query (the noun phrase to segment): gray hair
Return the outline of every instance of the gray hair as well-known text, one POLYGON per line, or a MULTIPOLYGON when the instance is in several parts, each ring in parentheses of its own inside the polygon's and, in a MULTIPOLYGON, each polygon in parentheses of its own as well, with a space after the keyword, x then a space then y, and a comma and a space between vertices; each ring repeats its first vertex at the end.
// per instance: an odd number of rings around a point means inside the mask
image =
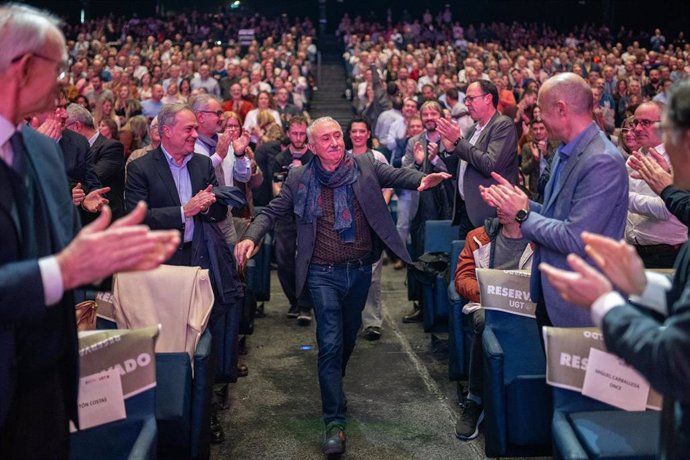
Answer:
POLYGON ((72 103, 66 107, 67 119, 65 123, 67 125, 78 122, 84 126, 91 129, 95 129, 94 119, 91 113, 85 108, 80 105, 72 103))
POLYGON ((25 5, 11 3, 0 7, 0 48, 2 52, 0 56, 0 72, 5 71, 10 65, 12 60, 32 51, 38 50, 45 44, 48 33, 52 28, 60 37, 64 37, 60 31, 60 20, 50 13, 25 5))
POLYGON ((162 139, 164 136, 164 127, 170 127, 174 126, 177 114, 184 110, 188 110, 192 111, 192 109, 189 105, 181 103, 173 103, 169 104, 165 104, 161 109, 157 116, 158 120, 158 130, 162 139))
POLYGON ((314 139, 313 138, 313 133, 316 126, 322 124, 331 122, 336 124, 340 129, 342 134, 342 128, 338 122, 334 118, 327 116, 321 117, 316 119, 308 126, 307 131, 307 135, 309 143, 313 143, 314 139))
POLYGON ((206 93, 202 93, 192 98, 189 104, 191 106, 191 110, 195 113, 195 115, 202 111, 207 110, 211 100, 214 100, 220 104, 220 101, 215 96, 206 93))

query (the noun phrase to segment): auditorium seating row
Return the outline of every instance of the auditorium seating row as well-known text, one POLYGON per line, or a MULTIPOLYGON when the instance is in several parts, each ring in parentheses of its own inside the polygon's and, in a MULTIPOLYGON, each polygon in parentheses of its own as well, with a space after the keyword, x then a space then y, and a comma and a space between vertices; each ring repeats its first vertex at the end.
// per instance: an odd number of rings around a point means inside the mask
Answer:
MULTIPOLYGON (((577 391, 549 386, 546 382, 546 360, 535 319, 494 310, 485 310, 485 326, 482 338, 483 349, 484 413, 485 454, 489 457, 540 456, 551 455, 559 459, 654 459, 658 453, 660 413, 653 410, 627 412, 583 395, 577 391)), ((457 229, 449 221, 427 221, 425 229, 425 252, 447 251, 450 256, 449 280, 439 275, 433 284, 423 288, 424 330, 428 332, 448 331, 449 356, 448 365, 450 380, 457 381, 467 378, 470 346, 473 330, 469 322, 469 316, 462 313, 462 307, 466 303, 455 290, 453 279, 458 257, 465 243, 456 239, 457 229)))

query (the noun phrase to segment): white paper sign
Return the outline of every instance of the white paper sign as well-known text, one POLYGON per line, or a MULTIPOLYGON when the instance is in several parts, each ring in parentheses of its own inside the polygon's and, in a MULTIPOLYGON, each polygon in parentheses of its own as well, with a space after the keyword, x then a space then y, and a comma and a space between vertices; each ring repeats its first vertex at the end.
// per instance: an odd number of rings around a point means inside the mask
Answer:
POLYGON ((644 411, 646 407, 650 386, 643 377, 619 358, 614 355, 591 347, 582 390, 582 394, 627 411, 644 411))
POLYGON ((79 387, 78 410, 80 426, 81 430, 126 418, 126 413, 120 376, 115 368, 81 378, 79 387))

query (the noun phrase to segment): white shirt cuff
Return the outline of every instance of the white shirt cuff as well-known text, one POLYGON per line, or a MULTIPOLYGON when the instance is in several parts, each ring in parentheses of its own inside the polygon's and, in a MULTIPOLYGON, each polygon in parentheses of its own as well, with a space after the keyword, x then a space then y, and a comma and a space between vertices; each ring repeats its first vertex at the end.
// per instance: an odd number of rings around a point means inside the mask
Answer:
POLYGON ((46 306, 51 306, 56 304, 62 299, 64 290, 62 277, 59 265, 55 256, 50 256, 39 259, 38 261, 43 287, 44 295, 44 299, 46 306))
POLYGON ((591 311, 591 316, 592 320, 597 327, 601 327, 604 316, 613 308, 621 306, 625 304, 625 299, 617 292, 611 291, 602 295, 592 304, 591 311))
POLYGON ((209 158, 211 158, 212 164, 214 168, 218 166, 223 160, 217 153, 215 153, 209 158))
POLYGON ((181 206, 180 209, 181 213, 181 217, 182 223, 184 223, 186 222, 186 218, 184 212, 184 207, 181 206))
POLYGON ((663 274, 646 271, 647 284, 641 296, 631 295, 630 300, 635 303, 662 314, 664 316, 668 316, 668 310, 666 302, 666 293, 672 288, 671 281, 663 274))

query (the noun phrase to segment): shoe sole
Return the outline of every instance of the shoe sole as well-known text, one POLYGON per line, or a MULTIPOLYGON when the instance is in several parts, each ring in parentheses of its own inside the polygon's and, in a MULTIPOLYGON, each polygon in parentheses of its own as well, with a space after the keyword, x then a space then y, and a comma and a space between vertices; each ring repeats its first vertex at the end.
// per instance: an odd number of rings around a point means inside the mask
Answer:
POLYGON ((478 437, 479 433, 479 427, 483 421, 484 417, 484 413, 482 412, 478 418, 474 432, 471 435, 467 436, 460 434, 456 432, 456 437, 459 439, 463 441, 469 441, 474 439, 478 437))
POLYGON ((335 455, 333 456, 335 456, 344 454, 346 449, 345 448, 345 444, 343 443, 342 447, 338 448, 322 449, 323 454, 329 456, 335 455))
POLYGON ((308 318, 297 318, 297 321, 298 325, 302 326, 306 326, 310 325, 311 321, 311 318, 307 319, 308 318))

